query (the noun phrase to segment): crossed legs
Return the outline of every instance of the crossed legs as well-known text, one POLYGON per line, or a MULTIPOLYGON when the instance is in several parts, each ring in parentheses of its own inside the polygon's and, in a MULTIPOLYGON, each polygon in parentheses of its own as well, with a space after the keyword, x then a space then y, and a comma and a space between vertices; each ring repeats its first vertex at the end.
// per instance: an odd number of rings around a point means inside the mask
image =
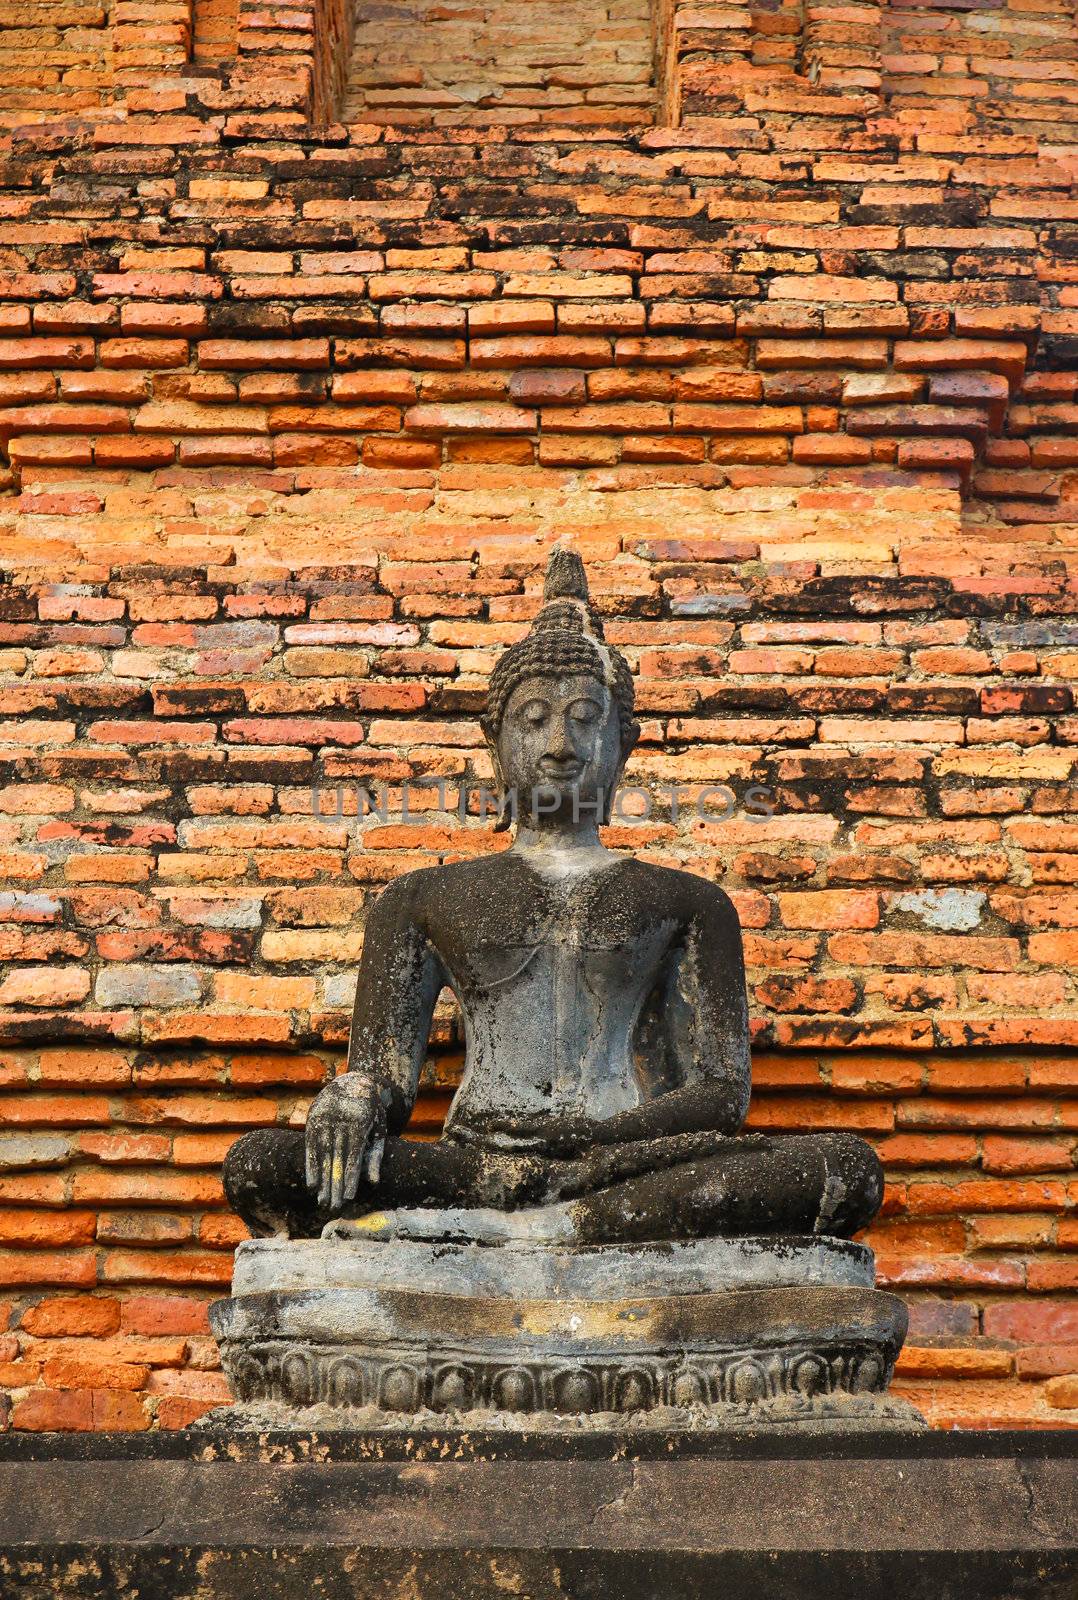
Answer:
MULTIPOLYGON (((704 1132, 594 1148, 571 1161, 492 1151, 446 1139, 433 1143, 387 1139, 378 1186, 364 1186, 335 1231, 365 1237, 463 1238, 489 1242, 518 1238, 585 1245, 744 1234, 818 1233, 847 1238, 875 1216, 882 1196, 882 1169, 869 1144, 850 1133, 730 1136, 704 1132)), ((303 1132, 268 1128, 242 1136, 225 1160, 224 1181, 229 1202, 256 1234, 316 1238, 334 1215, 320 1208, 306 1184, 303 1132)))

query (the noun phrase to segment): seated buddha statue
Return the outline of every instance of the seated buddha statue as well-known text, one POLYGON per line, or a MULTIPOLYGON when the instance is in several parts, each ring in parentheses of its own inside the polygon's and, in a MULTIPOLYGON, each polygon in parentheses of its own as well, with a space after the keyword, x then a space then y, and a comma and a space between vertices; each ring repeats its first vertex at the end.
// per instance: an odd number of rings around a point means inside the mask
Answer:
POLYGON ((227 1198, 256 1234, 589 1246, 734 1235, 820 1234, 847 1238, 875 1215, 883 1192, 880 1164, 867 1143, 843 1132, 772 1136, 740 1133, 751 1093, 746 992, 739 918, 722 887, 698 875, 637 860, 608 849, 601 837, 620 777, 639 735, 629 664, 604 638, 577 554, 556 549, 550 559, 542 607, 526 637, 504 650, 491 675, 483 728, 514 837, 504 852, 410 872, 384 888, 367 919, 346 1069, 316 1095, 304 1129, 248 1132, 231 1150, 224 1169, 227 1198), (466 1043, 464 1073, 437 1143, 404 1137, 418 1088, 436 1001, 447 987, 460 1003, 466 1043))

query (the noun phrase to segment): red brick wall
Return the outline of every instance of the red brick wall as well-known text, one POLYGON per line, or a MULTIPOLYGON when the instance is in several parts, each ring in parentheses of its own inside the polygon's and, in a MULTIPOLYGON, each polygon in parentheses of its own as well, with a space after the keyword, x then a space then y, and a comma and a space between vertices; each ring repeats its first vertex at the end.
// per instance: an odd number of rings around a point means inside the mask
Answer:
POLYGON ((1071 0, 991 0, 987 5, 963 0, 891 0, 882 35, 883 62, 891 108, 935 111, 938 117, 945 106, 961 117, 972 107, 1019 135, 1037 132, 1052 140, 1061 125, 1073 125, 1078 99, 1075 67, 1078 51, 1071 0))
MULTIPOLYGON (((493 659, 534 610, 544 552, 556 536, 582 549, 613 636, 636 666, 644 736, 628 777, 644 789, 613 833, 626 847, 727 882, 745 925, 756 1042, 754 1127, 855 1127, 877 1143, 890 1172, 888 1206, 869 1238, 914 1315, 900 1382, 937 1423, 1061 1425, 1078 1421, 1074 954, 1078 937, 1074 565, 1078 510, 1072 93, 1061 74, 1002 69, 1072 60, 1075 33, 1062 11, 672 6, 657 11, 659 126, 544 118, 541 124, 336 123, 352 48, 345 9, 241 6, 231 58, 220 11, 114 14, 110 72, 82 102, 41 63, 15 85, 0 181, 0 552, 0 1350, 13 1427, 178 1426, 223 1395, 204 1304, 227 1285, 238 1227, 222 1205, 220 1159, 242 1127, 302 1120, 308 1098, 341 1058, 365 911, 381 883, 408 867, 498 845, 479 819, 461 825, 432 792, 399 818, 404 780, 444 777, 449 801, 489 774, 473 718, 493 659), (714 784, 771 791, 772 818, 697 816, 696 793, 714 784), (986 86, 932 99, 910 39, 956 36, 944 80, 986 86), (390 814, 356 816, 356 787, 385 783, 390 814)), ((452 1017, 444 1012, 417 1129, 434 1133, 460 1060, 452 1017)))
POLYGON ((191 56, 194 62, 228 62, 236 53, 238 19, 238 0, 194 0, 191 21, 191 56))
POLYGON ((575 124, 646 124, 652 120, 655 100, 651 0, 534 0, 525 7, 511 0, 393 0, 361 9, 355 30, 348 86, 341 119, 418 126, 489 125, 563 121, 575 124))
POLYGON ((0 8, 0 82, 3 86, 5 120, 9 126, 69 116, 91 115, 111 93, 113 34, 108 25, 108 7, 103 3, 84 4, 79 0, 40 0, 35 4, 9 0, 0 8))

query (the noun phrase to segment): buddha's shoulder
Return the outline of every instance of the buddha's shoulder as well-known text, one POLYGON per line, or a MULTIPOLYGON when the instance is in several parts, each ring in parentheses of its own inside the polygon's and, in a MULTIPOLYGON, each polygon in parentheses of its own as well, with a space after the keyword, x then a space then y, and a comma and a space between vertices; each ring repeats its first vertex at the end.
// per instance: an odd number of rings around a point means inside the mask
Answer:
POLYGON ((736 911, 729 896, 720 885, 698 874, 626 856, 619 866, 619 891, 655 908, 668 908, 688 918, 709 912, 737 923, 736 911))
POLYGON ((379 900, 401 906, 430 904, 447 898, 452 900, 482 892, 485 887, 492 888, 506 878, 505 854, 499 854, 438 864, 413 870, 403 874, 386 884, 379 894, 379 900))

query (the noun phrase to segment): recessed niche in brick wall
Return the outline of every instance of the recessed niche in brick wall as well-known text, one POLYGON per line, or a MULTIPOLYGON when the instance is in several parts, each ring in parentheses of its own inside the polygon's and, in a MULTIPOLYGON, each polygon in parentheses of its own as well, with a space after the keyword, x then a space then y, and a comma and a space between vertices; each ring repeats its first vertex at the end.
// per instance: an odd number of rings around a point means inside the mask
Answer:
POLYGON ((344 106, 345 121, 422 122, 433 125, 519 123, 630 125, 653 121, 656 98, 651 0, 460 0, 361 0, 356 16, 354 42, 344 106))
POLYGON ((883 10, 881 44, 885 95, 892 110, 983 114, 1010 136, 1037 135, 1052 144, 1072 145, 1078 117, 1078 34, 1073 0, 891 0, 883 10))

